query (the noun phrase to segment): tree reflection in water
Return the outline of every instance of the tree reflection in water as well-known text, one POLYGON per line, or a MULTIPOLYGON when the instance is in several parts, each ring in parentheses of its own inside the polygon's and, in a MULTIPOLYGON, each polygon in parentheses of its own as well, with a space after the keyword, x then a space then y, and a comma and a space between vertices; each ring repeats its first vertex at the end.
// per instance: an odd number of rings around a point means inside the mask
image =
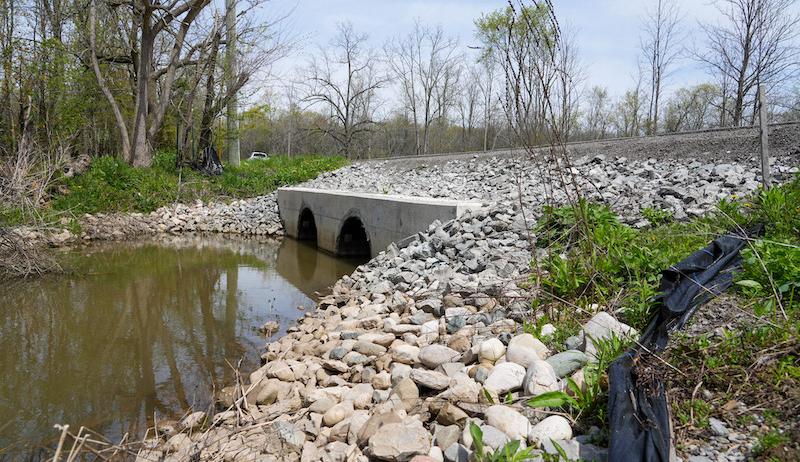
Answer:
POLYGON ((233 383, 233 366, 241 359, 244 371, 256 367, 264 340, 255 330, 269 320, 279 321, 282 333, 287 323, 303 314, 297 306, 312 307, 311 295, 355 268, 351 262, 340 262, 311 248, 299 249, 294 241, 205 238, 176 238, 157 243, 120 243, 89 247, 64 256, 73 274, 0 285, 0 459, 41 447, 50 447, 57 436, 53 424, 83 425, 117 438, 126 432, 139 436, 155 417, 178 417, 186 408, 207 409, 212 388, 233 383))

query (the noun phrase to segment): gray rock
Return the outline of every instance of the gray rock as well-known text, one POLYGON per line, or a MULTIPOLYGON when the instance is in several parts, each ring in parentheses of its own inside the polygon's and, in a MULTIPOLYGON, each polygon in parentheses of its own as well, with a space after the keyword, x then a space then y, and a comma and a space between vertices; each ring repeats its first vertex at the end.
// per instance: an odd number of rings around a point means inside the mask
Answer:
POLYGON ((328 353, 328 357, 332 359, 339 360, 343 358, 348 353, 347 349, 341 347, 337 347, 333 349, 328 353))
POLYGON ((342 359, 347 365, 351 366, 358 365, 362 365, 367 363, 370 361, 369 357, 355 351, 351 351, 345 355, 342 359))
POLYGON ((449 448, 452 444, 457 442, 461 434, 461 430, 458 425, 449 425, 445 426, 436 424, 434 430, 434 441, 436 445, 443 450, 449 448))
POLYGON ((368 451, 371 456, 381 460, 394 461, 402 461, 409 460, 416 455, 427 455, 431 447, 431 435, 417 419, 407 419, 400 423, 390 423, 382 426, 369 438, 368 451))
POLYGON ((420 362, 427 367, 431 369, 434 369, 440 365, 446 363, 451 362, 461 356, 461 354, 451 348, 438 344, 432 344, 424 347, 420 349, 418 357, 420 362))
POLYGON ((583 335, 572 336, 568 337, 565 341, 565 346, 567 350, 582 350, 584 347, 584 339, 583 335))
POLYGON ((451 379, 447 376, 439 372, 420 369, 411 369, 410 377, 415 383, 426 388, 439 391, 445 389, 449 386, 451 379))
POLYGON ((445 363, 436 368, 436 371, 442 373, 451 378, 462 371, 466 365, 459 362, 452 362, 450 363, 445 363))
POLYGON ((546 360, 552 367, 554 371, 559 378, 565 377, 571 374, 578 369, 585 365, 588 361, 588 356, 582 352, 577 350, 569 350, 550 356, 546 360))
POLYGON ((409 320, 412 324, 418 325, 422 325, 427 322, 433 319, 433 317, 430 313, 420 310, 410 317, 409 320))
POLYGON ((604 462, 608 460, 608 450, 591 444, 583 444, 574 439, 569 440, 559 439, 554 440, 543 440, 541 446, 543 451, 548 454, 556 455, 560 453, 556 445, 564 451, 570 461, 581 461, 604 462))
POLYGON ((454 443, 444 450, 444 455, 445 461, 450 462, 470 462, 471 451, 462 445, 458 443, 454 443))
POLYGON ((723 422, 713 417, 709 418, 709 424, 710 428, 715 435, 723 437, 728 436, 729 431, 723 422))
POLYGON ((483 384, 488 378, 489 374, 489 370, 486 368, 482 366, 477 366, 475 370, 474 379, 477 382, 483 384))
POLYGON ((459 315, 448 317, 446 325, 448 334, 453 334, 459 330, 466 325, 466 321, 464 316, 459 315))

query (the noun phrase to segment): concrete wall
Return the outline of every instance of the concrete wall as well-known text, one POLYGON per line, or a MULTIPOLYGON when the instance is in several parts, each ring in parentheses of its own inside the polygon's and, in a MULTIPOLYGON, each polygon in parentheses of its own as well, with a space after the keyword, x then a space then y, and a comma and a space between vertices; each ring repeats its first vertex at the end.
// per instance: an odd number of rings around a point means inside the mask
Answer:
POLYGON ((392 243, 424 230, 437 219, 443 222, 460 217, 465 211, 481 208, 482 203, 406 196, 377 194, 305 188, 280 188, 277 192, 280 215, 286 234, 297 239, 300 213, 307 207, 313 214, 317 230, 317 244, 319 248, 337 254, 337 241, 344 221, 351 216, 358 217, 364 226, 369 240, 372 257, 384 250, 392 243))

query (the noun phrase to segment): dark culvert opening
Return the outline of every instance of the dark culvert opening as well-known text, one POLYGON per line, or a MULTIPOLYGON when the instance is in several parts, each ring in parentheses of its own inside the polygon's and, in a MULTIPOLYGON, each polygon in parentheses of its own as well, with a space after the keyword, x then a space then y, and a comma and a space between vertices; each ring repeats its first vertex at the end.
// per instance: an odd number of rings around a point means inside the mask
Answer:
POLYGON ((345 257, 369 257, 371 253, 370 245, 366 231, 360 219, 356 217, 350 217, 344 222, 339 235, 337 245, 337 255, 345 257))
POLYGON ((316 245, 317 239, 317 230, 315 220, 312 212, 307 207, 301 211, 298 227, 298 240, 303 241, 308 241, 316 245))

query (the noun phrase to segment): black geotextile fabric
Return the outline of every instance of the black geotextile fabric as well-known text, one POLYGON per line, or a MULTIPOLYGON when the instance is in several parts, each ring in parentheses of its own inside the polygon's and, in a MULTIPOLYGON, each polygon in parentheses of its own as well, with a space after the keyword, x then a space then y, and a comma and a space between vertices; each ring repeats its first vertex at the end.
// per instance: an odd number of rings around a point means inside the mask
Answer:
POLYGON ((763 227, 759 226, 744 233, 731 233, 717 239, 707 246, 662 273, 662 277, 651 320, 636 346, 617 358, 608 369, 609 385, 608 409, 610 422, 609 461, 629 461, 668 462, 670 454, 670 420, 663 383, 655 376, 637 377, 637 365, 645 354, 661 352, 666 348, 670 332, 683 327, 697 307, 729 288, 733 282, 733 273, 741 264, 740 250, 746 245, 747 238, 762 234, 763 227))

